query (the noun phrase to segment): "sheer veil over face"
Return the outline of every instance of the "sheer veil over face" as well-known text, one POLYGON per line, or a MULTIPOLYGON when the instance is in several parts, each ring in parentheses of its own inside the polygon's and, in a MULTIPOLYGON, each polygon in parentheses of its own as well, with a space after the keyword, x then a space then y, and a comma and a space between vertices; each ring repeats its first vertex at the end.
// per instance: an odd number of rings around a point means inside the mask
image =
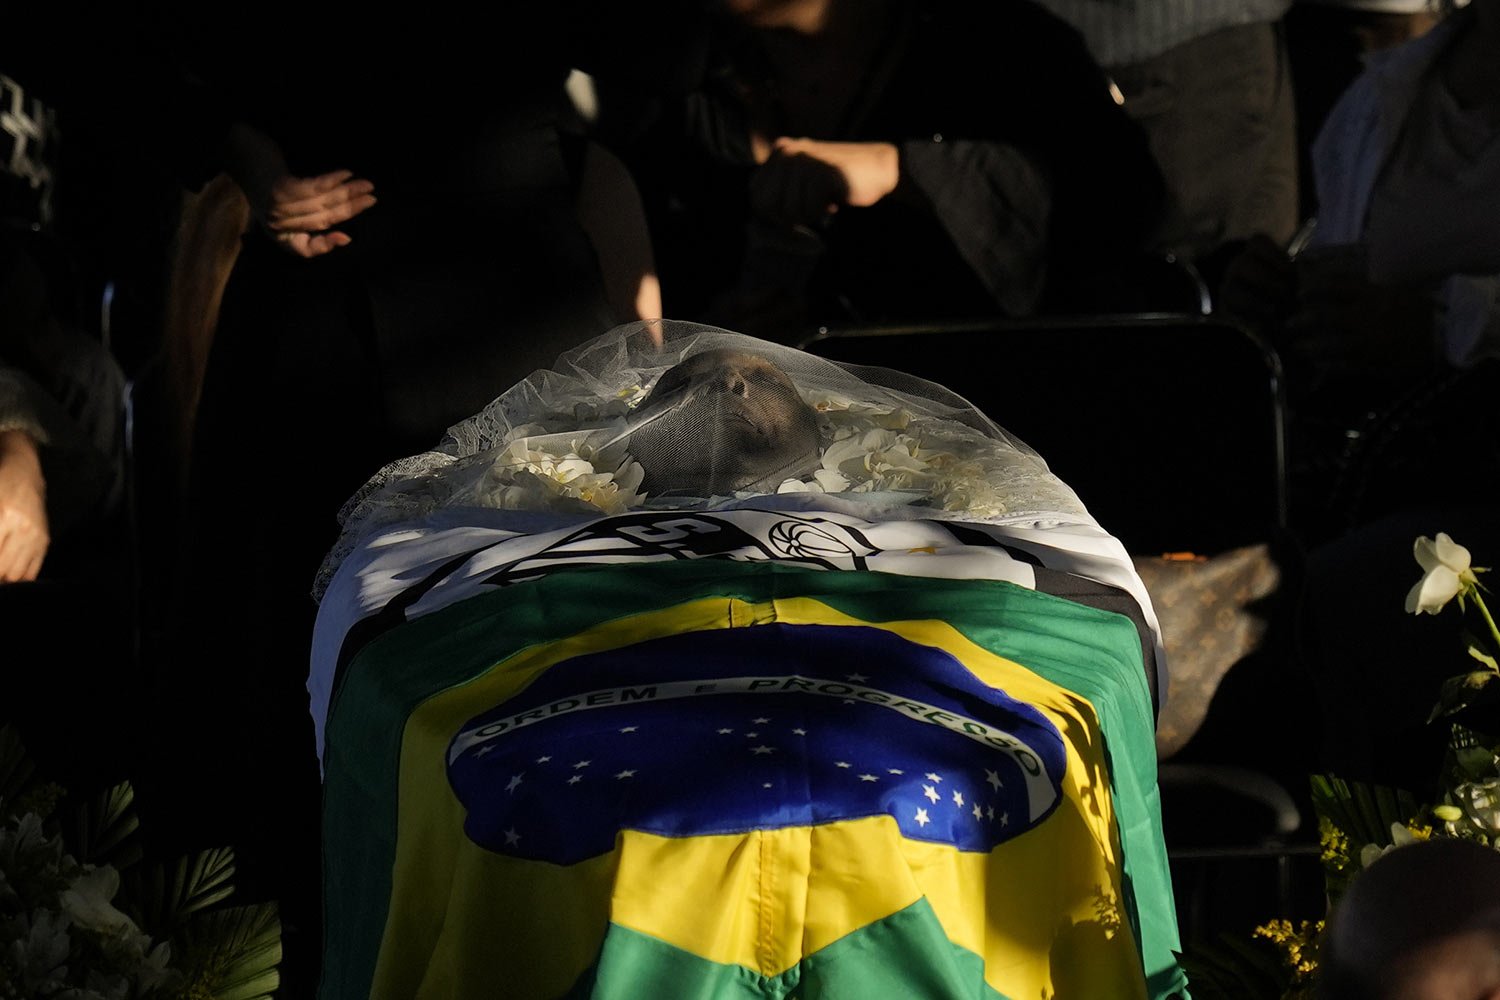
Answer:
POLYGON ((643 487, 648 494, 683 494, 696 496, 772 490, 788 478, 806 474, 818 465, 819 437, 816 411, 804 401, 788 375, 764 357, 721 347, 691 356, 663 373, 640 406, 639 428, 630 436, 628 448, 644 469, 643 487))
POLYGON ((388 464, 351 498, 339 515, 343 534, 319 572, 315 595, 361 538, 393 524, 417 521, 443 508, 520 512, 550 524, 639 510, 711 510, 754 503, 849 511, 869 520, 931 519, 989 521, 1024 517, 1071 524, 1093 524, 1076 494, 1053 475, 1039 456, 958 395, 925 380, 889 370, 839 364, 800 350, 715 328, 669 320, 621 326, 585 343, 501 394, 481 412, 455 425, 431 450, 388 464))

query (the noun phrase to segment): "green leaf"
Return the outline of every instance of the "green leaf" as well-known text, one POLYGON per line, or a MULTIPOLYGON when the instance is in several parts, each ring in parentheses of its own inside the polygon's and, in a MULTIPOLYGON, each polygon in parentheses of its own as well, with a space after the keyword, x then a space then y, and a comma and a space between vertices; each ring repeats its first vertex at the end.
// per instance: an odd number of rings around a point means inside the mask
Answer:
POLYGON ((1483 690, 1498 675, 1486 670, 1477 670, 1451 677, 1444 681, 1440 687, 1438 699, 1427 720, 1430 724, 1442 716, 1454 714, 1469 706, 1483 690))
POLYGON ((1455 766, 1464 780, 1470 781, 1493 776, 1495 772, 1495 755, 1487 747, 1474 747, 1455 748, 1452 753, 1455 766))
POLYGON ((133 836, 139 828, 139 822, 134 810, 134 792, 129 782, 121 782, 83 805, 76 818, 73 848, 75 855, 81 862, 95 864, 110 864, 122 871, 141 860, 141 847, 133 836))
POLYGON ((1394 823, 1403 824, 1420 813, 1421 807, 1413 795, 1405 790, 1359 783, 1350 783, 1332 775, 1311 775, 1310 780, 1312 804, 1318 815, 1325 816, 1348 836, 1354 854, 1367 843, 1382 845, 1391 844, 1390 826, 1394 823))
POLYGON ((1380 806, 1370 785, 1363 783, 1353 783, 1349 786, 1352 793, 1352 801, 1357 811, 1357 820, 1362 830, 1378 831, 1377 835, 1369 841, 1382 844, 1390 842, 1389 823, 1383 821, 1380 806))
POLYGON ((267 1000, 280 985, 278 966, 282 956, 280 923, 275 903, 263 903, 199 913, 186 923, 173 943, 173 954, 179 957, 189 981, 200 985, 217 1000, 267 1000))
POLYGON ((140 884, 141 926, 155 936, 171 935, 192 915, 228 898, 234 891, 232 880, 235 873, 233 848, 224 847, 200 852, 191 858, 180 858, 171 866, 153 865, 148 868, 140 884))
POLYGON ((235 873, 234 852, 229 846, 200 852, 190 860, 185 858, 178 861, 172 886, 172 915, 175 922, 226 898, 233 893, 232 877, 235 873))

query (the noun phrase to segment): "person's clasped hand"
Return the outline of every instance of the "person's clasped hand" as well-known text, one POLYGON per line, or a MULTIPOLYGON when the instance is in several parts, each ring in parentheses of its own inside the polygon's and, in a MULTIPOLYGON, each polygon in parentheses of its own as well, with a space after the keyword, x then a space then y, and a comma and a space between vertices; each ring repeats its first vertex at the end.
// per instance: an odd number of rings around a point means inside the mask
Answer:
POLYGON ((35 580, 39 574, 50 543, 49 529, 45 502, 45 484, 35 443, 24 431, 0 431, 0 584, 35 580))
POLYGON ((751 182, 751 203, 758 216, 817 229, 842 206, 871 207, 895 190, 900 179, 899 151, 894 144, 879 142, 846 142, 783 137, 776 139, 751 182))
POLYGON ((316 257, 352 243, 350 236, 336 227, 376 205, 373 182, 355 176, 351 170, 339 170, 312 177, 293 177, 278 144, 272 138, 241 122, 232 128, 227 149, 227 169, 247 196, 253 217, 265 233, 286 251, 305 258, 316 257))

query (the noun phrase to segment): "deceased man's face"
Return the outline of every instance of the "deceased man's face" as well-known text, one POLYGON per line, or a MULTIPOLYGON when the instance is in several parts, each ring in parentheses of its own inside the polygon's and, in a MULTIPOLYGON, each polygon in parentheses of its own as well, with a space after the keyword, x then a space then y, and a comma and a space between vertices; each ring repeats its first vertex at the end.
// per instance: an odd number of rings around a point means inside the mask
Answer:
POLYGON ((762 357, 721 349, 694 355, 665 372, 639 408, 644 415, 666 406, 667 414, 644 425, 632 435, 630 449, 645 471, 644 488, 651 493, 685 493, 703 496, 743 490, 772 490, 784 479, 806 473, 818 463, 819 443, 815 411, 803 401, 787 374, 762 357))

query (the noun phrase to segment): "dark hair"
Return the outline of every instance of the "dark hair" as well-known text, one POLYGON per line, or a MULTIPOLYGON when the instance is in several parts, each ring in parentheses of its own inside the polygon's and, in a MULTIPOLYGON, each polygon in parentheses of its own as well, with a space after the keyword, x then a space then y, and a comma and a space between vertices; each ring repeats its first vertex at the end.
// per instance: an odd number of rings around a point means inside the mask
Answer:
POLYGON ((1500 851, 1464 839, 1440 838, 1397 849, 1380 858, 1355 878, 1332 914, 1319 962, 1319 1000, 1380 1000, 1389 994, 1391 974, 1402 960, 1439 941, 1475 931, 1488 931, 1500 941, 1500 851))

